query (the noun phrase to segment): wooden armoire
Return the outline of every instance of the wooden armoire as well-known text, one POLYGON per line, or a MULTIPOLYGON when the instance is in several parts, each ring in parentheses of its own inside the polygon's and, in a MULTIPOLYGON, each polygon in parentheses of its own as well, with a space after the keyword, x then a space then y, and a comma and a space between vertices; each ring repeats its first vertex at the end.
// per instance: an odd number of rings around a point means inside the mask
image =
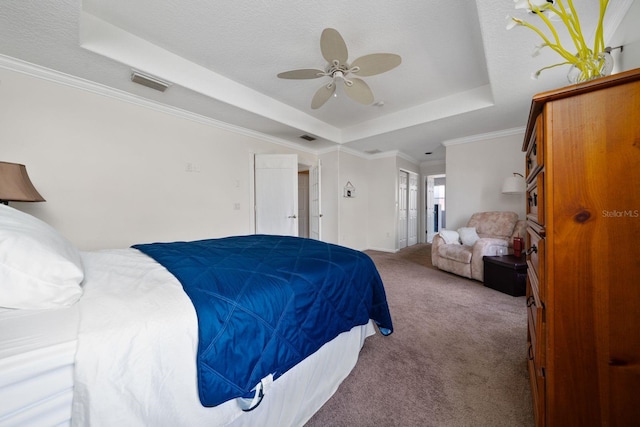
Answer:
POLYGON ((527 257, 528 361, 536 426, 640 426, 640 68, 592 81, 538 94, 533 98, 523 146, 526 156, 527 206, 527 257))

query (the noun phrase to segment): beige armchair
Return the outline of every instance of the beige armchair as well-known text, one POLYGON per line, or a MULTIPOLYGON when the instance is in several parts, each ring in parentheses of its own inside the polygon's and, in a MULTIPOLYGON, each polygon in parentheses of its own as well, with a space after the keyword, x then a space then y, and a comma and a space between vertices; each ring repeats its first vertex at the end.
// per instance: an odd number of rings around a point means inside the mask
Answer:
POLYGON ((456 231, 450 230, 442 230, 433 238, 431 255, 433 265, 438 268, 455 274, 484 282, 484 270, 483 255, 493 256, 500 255, 502 251, 513 254, 513 237, 525 237, 526 227, 526 221, 518 219, 518 215, 514 212, 484 212, 474 213, 469 220, 466 227, 461 228, 456 231))

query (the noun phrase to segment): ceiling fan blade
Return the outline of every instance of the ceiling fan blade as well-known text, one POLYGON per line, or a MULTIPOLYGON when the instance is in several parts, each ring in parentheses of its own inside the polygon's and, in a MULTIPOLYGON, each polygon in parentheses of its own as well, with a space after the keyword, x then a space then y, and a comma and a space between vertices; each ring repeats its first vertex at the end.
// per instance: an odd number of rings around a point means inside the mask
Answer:
POLYGON ((401 62, 401 58, 399 55, 386 53, 378 53, 376 54, 370 54, 358 58, 351 63, 351 68, 355 67, 359 67, 359 71, 353 73, 359 76, 371 76, 386 72, 398 66, 401 62))
POLYGON ((325 75, 324 71, 319 69, 299 69, 283 72, 278 74, 277 77, 284 79, 312 79, 321 77, 325 75))
POLYGON ((311 105, 311 109, 317 109, 324 105, 333 94, 335 92, 336 86, 335 82, 331 82, 331 83, 327 85, 323 85, 315 94, 312 100, 311 105))
POLYGON ((373 93, 369 87, 364 80, 357 78, 352 78, 348 80, 352 82, 351 86, 345 82, 345 93, 353 100, 362 104, 368 105, 373 103, 374 99, 373 93))
POLYGON ((324 58, 330 65, 335 59, 341 64, 347 63, 348 53, 347 46, 338 31, 332 28, 327 28, 323 30, 321 37, 321 51, 324 58))

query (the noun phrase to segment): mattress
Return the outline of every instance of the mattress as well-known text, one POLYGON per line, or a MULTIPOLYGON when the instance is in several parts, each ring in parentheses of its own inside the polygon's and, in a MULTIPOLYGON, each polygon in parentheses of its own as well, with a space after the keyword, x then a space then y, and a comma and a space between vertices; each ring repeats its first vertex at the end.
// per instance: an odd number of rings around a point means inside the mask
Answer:
POLYGON ((365 338, 374 332, 371 322, 341 334, 271 384, 259 406, 250 412, 243 412, 235 399, 213 407, 203 407, 199 401, 195 359, 198 339, 197 316, 192 304, 179 283, 166 269, 134 248, 83 253, 85 270, 84 295, 78 303, 81 316, 76 357, 72 425, 79 427, 88 426, 141 425, 166 426, 187 425, 192 427, 276 425, 281 427, 302 425, 326 402, 355 365, 365 338))
POLYGON ((133 249, 82 253, 87 275, 82 299, 70 308, 47 310, 24 310, 0 309, 0 427, 17 426, 79 426, 146 425, 163 426, 188 425, 248 427, 257 425, 302 426, 331 397, 353 368, 366 338, 376 332, 372 321, 341 334, 273 382, 260 405, 250 412, 243 412, 234 400, 212 408, 203 407, 198 400, 195 367, 197 323, 193 308, 178 282, 161 266, 133 249), (143 334, 158 328, 176 327, 175 334, 163 341, 143 334), (156 361, 136 352, 150 343, 154 346, 151 356, 162 354, 156 361), (176 350, 174 339, 182 340, 188 344, 181 350, 176 350), (149 384, 158 389, 158 394, 144 395, 149 384), (177 357, 188 360, 175 366, 166 363, 177 357), (132 344, 114 346, 111 339, 121 340, 132 344))
POLYGON ((76 349, 79 314, 78 306, 54 310, 26 310, 0 309, 0 403, 0 427, 14 426, 69 425, 71 416, 71 404, 73 393, 73 368, 76 349))

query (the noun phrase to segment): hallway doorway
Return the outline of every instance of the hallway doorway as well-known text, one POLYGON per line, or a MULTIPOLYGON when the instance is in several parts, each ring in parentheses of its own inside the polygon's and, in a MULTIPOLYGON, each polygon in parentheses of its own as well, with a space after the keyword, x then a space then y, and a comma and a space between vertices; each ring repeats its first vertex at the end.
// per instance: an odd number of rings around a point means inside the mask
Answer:
POLYGON ((446 228, 445 190, 446 184, 446 177, 443 173, 438 175, 430 175, 425 178, 425 196, 426 204, 425 208, 426 240, 427 243, 431 243, 434 237, 441 229, 446 228))

